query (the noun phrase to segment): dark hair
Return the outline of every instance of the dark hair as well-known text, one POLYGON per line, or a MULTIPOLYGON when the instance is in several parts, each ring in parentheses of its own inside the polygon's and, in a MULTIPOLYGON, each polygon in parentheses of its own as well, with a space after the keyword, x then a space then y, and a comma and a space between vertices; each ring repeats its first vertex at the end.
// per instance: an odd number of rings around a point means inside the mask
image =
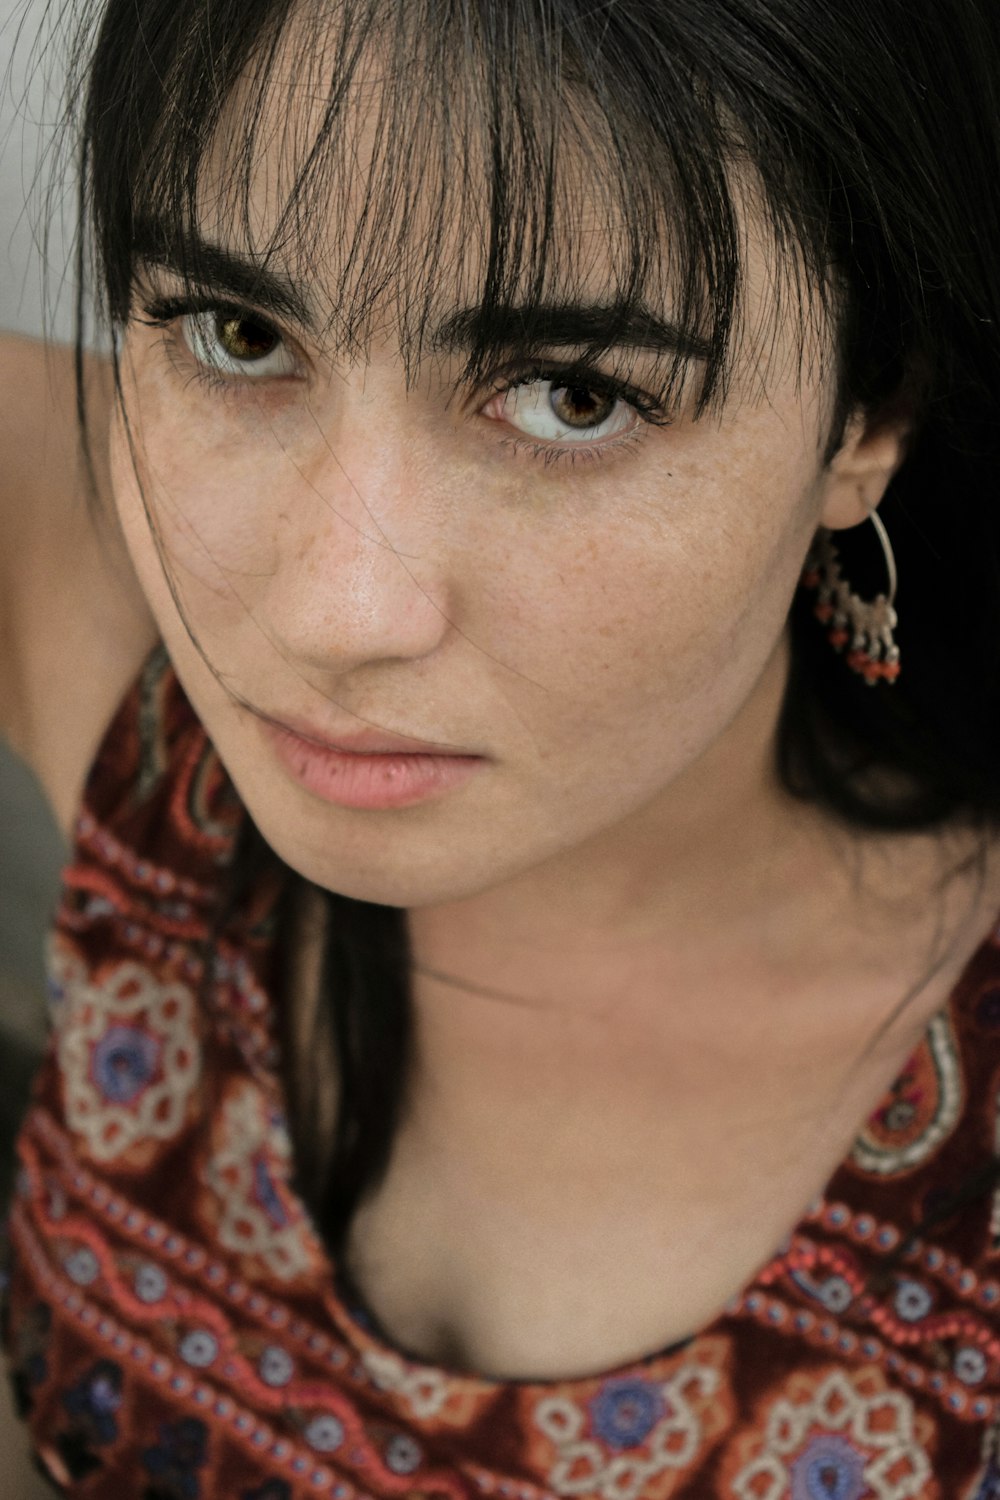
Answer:
MULTIPOLYGON (((779 730, 779 772, 792 795, 817 801, 854 829, 924 830, 961 818, 991 828, 1000 815, 998 409, 1000 386, 1000 13, 995 0, 615 0, 340 0, 304 7, 282 0, 94 0, 74 84, 82 101, 82 283, 92 271, 104 317, 115 327, 128 317, 138 252, 167 248, 195 287, 211 273, 192 237, 207 148, 226 120, 226 212, 249 232, 249 193, 267 93, 290 28, 301 28, 295 85, 326 102, 310 139, 295 141, 300 169, 289 185, 286 210, 259 260, 291 252, 308 265, 312 237, 349 184, 360 203, 343 246, 329 337, 354 354, 363 349, 380 299, 393 305, 408 370, 419 362, 445 225, 463 221, 484 249, 473 373, 488 364, 499 314, 513 302, 528 307, 556 282, 572 284, 581 187, 564 163, 581 159, 611 246, 611 304, 626 314, 642 295, 670 298, 671 312, 708 350, 698 414, 725 401, 734 354, 746 330, 736 176, 751 182, 783 265, 779 304, 821 316, 837 399, 826 458, 836 451, 848 413, 860 407, 873 423, 902 414, 912 420, 912 445, 880 509, 898 557, 902 676, 895 687, 869 687, 831 652, 801 590, 792 610, 792 662, 779 730), (369 175, 357 181, 348 110, 360 72, 377 49, 381 80, 369 175)), ((314 1018, 290 1020, 288 1093, 302 1192, 329 1244, 338 1250, 354 1207, 384 1173, 405 1099, 412 1049, 405 914, 329 894, 323 1002, 314 1018), (335 1107, 321 1081, 337 1079, 335 1107)), ((846 574, 863 593, 881 586, 870 526, 837 535, 846 574)), ((248 819, 227 900, 231 906, 271 853, 248 819)), ((662 372, 667 392, 684 372, 680 353, 662 372)))

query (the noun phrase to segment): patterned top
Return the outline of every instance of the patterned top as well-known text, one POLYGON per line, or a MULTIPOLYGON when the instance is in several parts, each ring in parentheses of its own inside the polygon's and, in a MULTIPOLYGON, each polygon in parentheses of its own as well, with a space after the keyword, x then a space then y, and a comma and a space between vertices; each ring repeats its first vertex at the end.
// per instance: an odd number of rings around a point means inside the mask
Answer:
POLYGON ((695 1339, 593 1378, 525 1382, 482 1379, 425 1363, 396 1348, 346 1290, 294 1190, 269 992, 274 987, 276 876, 264 876, 222 932, 210 1001, 198 1006, 199 948, 245 810, 162 650, 158 647, 111 723, 87 782, 50 945, 52 1036, 19 1144, 20 1174, 10 1219, 5 1335, 17 1401, 31 1428, 40 1466, 62 1492, 80 1500, 447 1500, 575 1498, 590 1500, 992 1500, 1000 1496, 997 1438, 1000 1407, 1000 1199, 990 1187, 955 1208, 953 1188, 1000 1153, 1000 929, 987 935, 944 1008, 824 1191, 756 1279, 695 1339), (912 1240, 913 1227, 937 1207, 934 1232, 912 1240))

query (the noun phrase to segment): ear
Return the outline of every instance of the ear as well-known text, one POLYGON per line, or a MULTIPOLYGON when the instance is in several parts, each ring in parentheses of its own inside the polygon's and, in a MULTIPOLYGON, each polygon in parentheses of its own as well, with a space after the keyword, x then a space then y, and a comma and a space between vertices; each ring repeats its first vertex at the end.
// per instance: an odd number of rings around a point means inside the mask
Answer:
POLYGON ((877 422, 856 409, 848 420, 841 446, 829 464, 821 485, 821 525, 831 530, 846 529, 862 523, 879 504, 891 479, 905 458, 910 431, 910 423, 902 418, 877 422))

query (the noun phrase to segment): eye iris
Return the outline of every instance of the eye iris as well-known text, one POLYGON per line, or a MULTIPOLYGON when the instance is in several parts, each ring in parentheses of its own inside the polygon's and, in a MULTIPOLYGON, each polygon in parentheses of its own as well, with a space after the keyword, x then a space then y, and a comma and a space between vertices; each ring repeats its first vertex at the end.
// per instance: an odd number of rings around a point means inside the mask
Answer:
POLYGON ((577 428, 586 428, 599 425, 610 417, 616 405, 614 398, 584 387, 562 387, 553 389, 550 394, 550 401, 553 411, 560 421, 577 428))
POLYGON ((272 352, 276 344, 275 335, 249 318, 236 316, 219 319, 217 325, 218 338, 225 350, 233 359, 246 360, 262 359, 272 352))

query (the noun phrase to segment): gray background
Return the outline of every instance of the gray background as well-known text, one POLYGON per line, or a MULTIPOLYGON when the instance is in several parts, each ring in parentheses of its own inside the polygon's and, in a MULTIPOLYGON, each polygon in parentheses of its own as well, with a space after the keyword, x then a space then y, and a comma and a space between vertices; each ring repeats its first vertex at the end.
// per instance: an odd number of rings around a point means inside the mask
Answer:
MULTIPOLYGON (((65 136, 58 130, 64 74, 65 38, 54 34, 45 12, 57 10, 45 0, 0 0, 0 329, 70 341, 72 324, 72 279, 66 275, 72 253, 73 174, 65 169, 65 136)), ((32 776, 0 743, 0 1204, 9 1189, 12 1136, 23 1108, 44 1035, 43 944, 65 850, 32 776)))
MULTIPOLYGON (((64 0, 0 0, 0 329, 69 343, 72 336, 72 291, 73 175, 63 171, 58 128, 64 75, 65 39, 52 34, 45 12, 58 12, 64 0)), ((43 943, 56 895, 65 849, 36 784, 24 766, 0 742, 0 1219, 11 1187, 14 1137, 45 1040, 43 943)), ((15 1417, 0 1360, 0 1500, 50 1500, 55 1491, 34 1472, 23 1425, 15 1417)))

